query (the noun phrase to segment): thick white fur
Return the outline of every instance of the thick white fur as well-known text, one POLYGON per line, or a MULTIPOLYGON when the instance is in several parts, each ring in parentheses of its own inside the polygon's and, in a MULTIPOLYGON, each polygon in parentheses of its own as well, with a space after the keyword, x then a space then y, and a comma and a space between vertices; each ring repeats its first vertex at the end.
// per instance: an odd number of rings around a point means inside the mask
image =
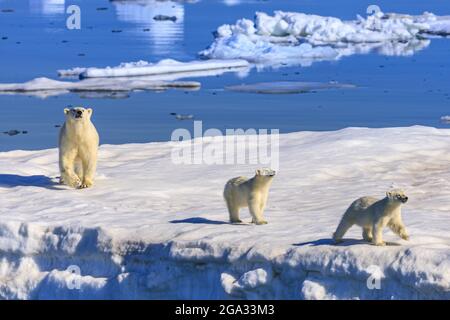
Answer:
POLYGON ((223 194, 228 208, 230 220, 233 223, 238 223, 242 222, 239 218, 239 212, 242 207, 248 207, 252 218, 252 222, 259 225, 263 224, 267 224, 263 217, 264 210, 267 202, 269 189, 276 171, 269 169, 257 169, 254 177, 250 179, 243 177, 237 177, 230 180, 226 183, 223 194))
POLYGON ((355 224, 363 228, 363 238, 367 241, 371 242, 377 246, 386 245, 382 238, 382 231, 387 226, 396 234, 404 240, 408 240, 409 236, 402 221, 401 212, 401 206, 408 199, 402 190, 396 189, 386 193, 386 197, 380 200, 372 197, 363 197, 356 200, 352 203, 343 216, 333 236, 334 242, 339 243, 348 229, 355 224))
POLYGON ((91 121, 92 109, 76 108, 69 109, 64 109, 66 117, 65 123, 61 129, 59 139, 59 162, 61 178, 60 182, 75 188, 87 188, 93 185, 97 162, 97 154, 99 142, 99 136, 96 129, 91 121))

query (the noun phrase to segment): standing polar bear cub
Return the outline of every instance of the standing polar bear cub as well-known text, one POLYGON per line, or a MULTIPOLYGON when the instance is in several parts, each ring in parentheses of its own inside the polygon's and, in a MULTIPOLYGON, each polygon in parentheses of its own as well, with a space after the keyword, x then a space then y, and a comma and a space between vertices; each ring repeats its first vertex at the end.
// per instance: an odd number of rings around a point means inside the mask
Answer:
POLYGON ((258 225, 267 224, 263 217, 263 213, 267 202, 269 188, 275 175, 275 171, 273 169, 257 169, 254 178, 249 179, 245 177, 237 177, 230 180, 226 183, 223 195, 228 208, 230 220, 233 223, 238 223, 242 222, 239 218, 239 212, 241 207, 248 207, 252 218, 252 222, 258 225))
POLYGON ((59 161, 61 180, 60 182, 75 188, 87 188, 93 185, 97 162, 97 154, 99 143, 99 136, 96 129, 91 121, 92 109, 78 108, 64 109, 66 120, 60 132, 59 141, 59 161))
POLYGON ((336 231, 333 235, 333 238, 336 243, 341 242, 344 235, 349 228, 355 224, 363 228, 363 236, 364 240, 371 242, 376 245, 385 245, 382 239, 382 231, 387 226, 396 234, 405 240, 409 239, 406 229, 402 221, 401 212, 401 205, 407 202, 408 198, 402 190, 397 189, 386 192, 386 197, 380 200, 372 197, 363 197, 354 201, 346 211, 341 220, 336 231))

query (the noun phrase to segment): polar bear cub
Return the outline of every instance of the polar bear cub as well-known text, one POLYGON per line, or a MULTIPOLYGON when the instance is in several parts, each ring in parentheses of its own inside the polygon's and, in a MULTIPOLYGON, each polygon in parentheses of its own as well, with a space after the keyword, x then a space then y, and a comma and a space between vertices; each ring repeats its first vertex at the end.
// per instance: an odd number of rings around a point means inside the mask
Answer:
POLYGON ((252 223, 256 223, 258 225, 267 224, 263 217, 263 213, 267 202, 269 189, 275 175, 275 170, 266 168, 256 170, 254 177, 249 179, 245 177, 237 177, 230 180, 226 183, 223 194, 228 208, 231 223, 238 223, 242 222, 239 218, 239 212, 242 207, 248 207, 252 218, 252 223))
POLYGON ((87 109, 80 107, 70 108, 64 109, 66 120, 60 131, 59 140, 59 163, 61 179, 60 182, 75 188, 87 188, 93 185, 97 162, 97 154, 99 142, 99 136, 95 127, 91 121, 92 109, 87 109))
POLYGON ((386 244, 382 239, 382 230, 387 226, 396 234, 406 241, 410 238, 402 221, 401 212, 401 205, 407 202, 408 198, 402 190, 397 189, 386 192, 386 197, 380 200, 372 197, 363 197, 355 200, 345 212, 333 236, 333 238, 336 243, 340 242, 348 229, 355 224, 363 228, 363 236, 364 240, 371 242, 375 245, 381 246, 386 244))

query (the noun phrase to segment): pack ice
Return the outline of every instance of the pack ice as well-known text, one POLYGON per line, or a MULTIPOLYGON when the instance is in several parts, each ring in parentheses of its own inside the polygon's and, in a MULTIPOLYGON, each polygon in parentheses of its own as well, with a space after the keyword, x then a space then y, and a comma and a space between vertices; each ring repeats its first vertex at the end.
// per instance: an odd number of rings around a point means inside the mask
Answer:
POLYGON ((381 54, 394 55, 409 55, 429 45, 430 41, 424 37, 431 35, 445 36, 450 34, 450 16, 438 16, 427 12, 417 16, 398 14, 386 14, 382 12, 378 12, 365 18, 358 16, 356 20, 344 21, 335 17, 326 17, 317 15, 293 12, 275 11, 273 16, 257 11, 254 22, 248 19, 240 19, 233 25, 226 24, 219 27, 215 33, 215 40, 208 48, 200 52, 200 56, 219 59, 233 59, 242 58, 254 63, 270 65, 294 64, 309 65, 314 61, 327 60, 335 60, 344 56, 375 51, 381 54))

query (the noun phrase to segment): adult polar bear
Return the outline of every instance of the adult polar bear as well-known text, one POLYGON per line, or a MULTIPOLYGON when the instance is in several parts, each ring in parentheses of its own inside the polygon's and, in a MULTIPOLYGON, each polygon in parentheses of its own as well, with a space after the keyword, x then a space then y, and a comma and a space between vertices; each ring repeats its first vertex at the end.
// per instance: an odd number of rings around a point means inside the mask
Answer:
POLYGON ((91 121, 92 109, 87 109, 80 107, 70 108, 64 109, 66 120, 60 132, 59 141, 59 161, 61 180, 60 182, 69 186, 76 188, 87 188, 93 185, 97 162, 97 155, 99 143, 99 136, 95 127, 91 121))

